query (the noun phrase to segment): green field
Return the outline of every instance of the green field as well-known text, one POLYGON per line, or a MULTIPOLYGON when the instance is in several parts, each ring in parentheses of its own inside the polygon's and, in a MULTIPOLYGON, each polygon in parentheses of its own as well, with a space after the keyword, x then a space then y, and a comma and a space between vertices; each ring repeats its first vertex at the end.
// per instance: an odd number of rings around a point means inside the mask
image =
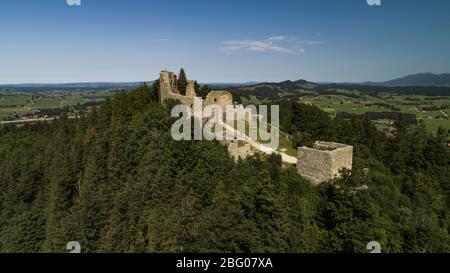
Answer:
POLYGON ((9 115, 15 113, 22 113, 39 109, 54 109, 69 106, 74 106, 78 104, 82 104, 96 100, 97 102, 102 101, 106 98, 112 96, 115 92, 106 90, 100 91, 67 91, 61 92, 57 91, 51 92, 34 92, 0 91, 0 120, 4 120, 9 115))
POLYGON ((435 134, 440 126, 450 131, 450 120, 447 119, 450 117, 450 97, 441 97, 437 98, 422 96, 399 96, 390 94, 386 94, 378 96, 372 96, 365 94, 361 94, 356 91, 351 91, 340 90, 339 94, 329 95, 310 95, 301 97, 300 101, 304 103, 316 105, 325 111, 334 116, 338 113, 342 112, 346 112, 354 114, 363 114, 367 112, 394 112, 399 111, 403 113, 408 113, 416 115, 417 119, 423 121, 429 131, 435 134), (425 109, 432 109, 437 107, 444 108, 439 110, 422 110, 425 109), (350 94, 353 96, 346 96, 350 94))
POLYGON ((427 119, 423 119, 424 123, 428 131, 432 132, 435 135, 439 127, 446 128, 444 129, 450 130, 450 120, 445 120, 427 119))

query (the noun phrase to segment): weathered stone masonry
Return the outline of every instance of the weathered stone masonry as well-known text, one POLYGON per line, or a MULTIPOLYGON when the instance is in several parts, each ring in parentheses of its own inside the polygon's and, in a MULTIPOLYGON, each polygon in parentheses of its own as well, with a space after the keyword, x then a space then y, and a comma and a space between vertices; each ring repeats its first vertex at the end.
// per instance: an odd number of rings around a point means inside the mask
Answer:
MULTIPOLYGON (((194 81, 188 81, 187 89, 185 96, 181 95, 177 87, 177 77, 175 73, 167 71, 161 71, 160 76, 160 99, 162 103, 167 99, 174 99, 179 100, 182 104, 187 106, 191 108, 193 107, 194 100, 196 97, 194 81)), ((228 105, 233 105, 233 98, 231 93, 227 91, 211 91, 203 102, 203 106, 214 105, 212 104, 219 105, 223 110, 228 105)))
POLYGON ((353 147, 348 145, 329 142, 322 142, 318 141, 314 144, 314 148, 302 147, 298 149, 298 157, 297 167, 299 174, 310 180, 316 184, 338 177, 341 170, 345 168, 352 170, 353 147))

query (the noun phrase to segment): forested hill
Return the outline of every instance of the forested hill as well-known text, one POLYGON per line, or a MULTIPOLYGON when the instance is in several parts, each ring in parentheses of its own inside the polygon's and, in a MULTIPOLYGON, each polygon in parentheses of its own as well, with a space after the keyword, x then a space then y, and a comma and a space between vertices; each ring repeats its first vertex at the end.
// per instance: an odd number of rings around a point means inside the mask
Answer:
POLYGON ((163 106, 159 103, 156 90, 144 85, 132 92, 121 91, 113 98, 94 108, 87 117, 76 119, 61 118, 54 122, 1 127, 0 132, 0 252, 65 252, 67 241, 79 241, 84 252, 365 252, 367 243, 375 240, 380 242, 384 252, 449 252, 450 196, 449 154, 443 136, 433 137, 420 125, 409 126, 400 122, 396 124, 398 135, 394 138, 389 138, 378 132, 370 122, 361 117, 344 120, 331 118, 317 107, 290 101, 281 101, 281 128, 291 134, 296 145, 306 145, 317 139, 347 143, 355 146, 354 170, 343 172, 342 178, 315 187, 298 175, 294 167, 283 167, 279 156, 255 156, 236 163, 229 156, 226 147, 216 142, 202 141, 174 141, 169 132, 173 121, 170 115, 172 101, 163 106))
POLYGON ((303 80, 292 81, 288 80, 288 81, 279 82, 279 83, 274 82, 270 82, 260 83, 253 85, 230 87, 228 89, 242 96, 248 97, 251 96, 255 96, 262 99, 278 99, 284 96, 293 96, 297 95, 302 91, 313 91, 318 84, 310 82, 303 80))

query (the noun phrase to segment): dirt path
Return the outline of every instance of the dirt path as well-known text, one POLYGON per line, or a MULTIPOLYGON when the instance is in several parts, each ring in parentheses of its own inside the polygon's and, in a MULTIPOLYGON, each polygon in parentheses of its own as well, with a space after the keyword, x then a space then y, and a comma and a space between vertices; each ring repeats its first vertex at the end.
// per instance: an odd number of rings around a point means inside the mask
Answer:
POLYGON ((243 133, 239 131, 225 123, 221 120, 219 120, 218 123, 220 125, 224 128, 229 132, 231 132, 241 140, 249 144, 257 150, 266 154, 271 154, 273 153, 280 154, 282 158, 283 162, 291 164, 297 164, 297 158, 278 151, 270 147, 264 145, 252 139, 243 133))

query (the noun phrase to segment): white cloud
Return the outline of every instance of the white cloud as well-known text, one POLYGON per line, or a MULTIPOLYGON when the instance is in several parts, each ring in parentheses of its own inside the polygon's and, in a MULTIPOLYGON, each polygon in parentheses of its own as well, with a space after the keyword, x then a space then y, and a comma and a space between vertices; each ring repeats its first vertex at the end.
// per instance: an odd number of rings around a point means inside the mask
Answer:
POLYGON ((271 37, 266 40, 270 41, 280 41, 288 39, 288 37, 284 36, 273 36, 275 37, 271 37))
POLYGON ((81 6, 81 0, 66 0, 67 5, 72 6, 81 6))
POLYGON ((298 44, 305 45, 311 45, 309 46, 317 45, 321 45, 325 43, 322 41, 302 41, 301 40, 297 41, 298 44))
POLYGON ((242 40, 236 40, 226 41, 222 42, 223 46, 222 50, 226 52, 230 53, 234 51, 243 51, 266 52, 271 52, 289 54, 296 55, 303 54, 305 51, 303 45, 309 46, 323 44, 323 42, 319 41, 303 41, 298 39, 294 37, 280 36, 275 36, 262 40, 252 40, 248 39, 242 40))

